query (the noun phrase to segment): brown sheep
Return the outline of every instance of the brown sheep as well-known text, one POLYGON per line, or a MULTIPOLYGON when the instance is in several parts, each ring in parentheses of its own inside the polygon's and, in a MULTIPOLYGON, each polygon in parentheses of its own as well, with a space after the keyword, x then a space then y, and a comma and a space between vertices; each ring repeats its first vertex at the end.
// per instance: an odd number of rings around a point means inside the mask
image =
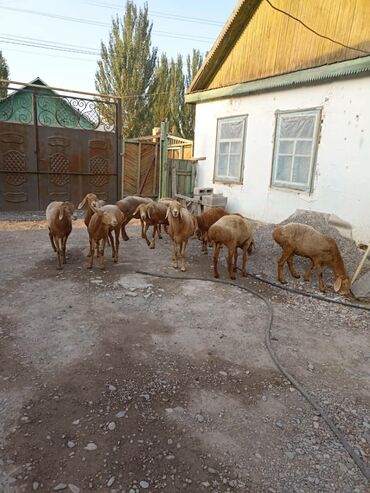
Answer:
POLYGON ((253 242, 253 232, 251 223, 245 218, 240 215, 233 214, 223 216, 209 228, 208 235, 208 239, 213 242, 214 246, 213 258, 214 270, 214 277, 219 279, 218 266, 218 261, 220 250, 224 244, 228 249, 228 270, 230 279, 235 280, 236 278, 235 274, 237 267, 237 248, 243 249, 242 270, 242 275, 246 277, 246 266, 248 253, 250 253, 253 242))
POLYGON ((122 224, 124 220, 124 216, 123 214, 117 205, 112 205, 108 204, 98 208, 103 211, 109 212, 115 216, 117 222, 117 226, 110 226, 108 232, 108 237, 107 242, 110 243, 112 250, 112 257, 114 262, 118 262, 119 240, 120 232, 122 224), (112 232, 114 232, 114 239, 112 232))
POLYGON ((311 262, 304 275, 304 280, 309 282, 312 269, 315 267, 318 275, 320 292, 325 292, 325 285, 323 279, 322 266, 328 266, 333 272, 336 279, 334 285, 334 290, 340 294, 349 295, 351 287, 351 282, 346 272, 343 260, 335 240, 329 236, 320 233, 310 226, 297 223, 290 223, 285 225, 276 227, 272 233, 273 239, 283 248, 283 252, 278 262, 278 278, 281 283, 285 284, 284 266, 287 261, 289 270, 292 276, 296 278, 301 276, 296 272, 293 262, 294 255, 310 258, 311 262))
POLYGON ((208 255, 208 239, 207 234, 210 227, 222 217, 229 214, 222 208, 217 207, 208 210, 198 215, 193 215, 196 226, 195 230, 195 234, 198 239, 202 241, 202 253, 208 255))
POLYGON ((74 205, 70 202, 61 202, 53 201, 47 207, 46 212, 46 216, 49 232, 50 241, 53 249, 57 254, 57 261, 58 259, 57 269, 62 269, 62 264, 66 264, 66 246, 67 240, 72 230, 72 216, 74 212, 74 205))
POLYGON ((92 193, 88 193, 83 199, 78 206, 78 209, 82 209, 87 203, 87 207, 85 212, 84 221, 84 222, 87 228, 88 226, 91 218, 94 213, 94 212, 91 207, 91 205, 95 205, 95 207, 101 207, 105 205, 107 203, 103 200, 99 200, 96 194, 92 193))
POLYGON ((96 247, 96 254, 99 260, 99 265, 100 269, 104 270, 104 250, 110 228, 117 228, 118 222, 115 213, 110 210, 106 210, 98 209, 92 206, 94 213, 90 220, 88 229, 90 240, 90 253, 88 265, 88 269, 92 269, 93 264, 94 251, 96 247))
MULTIPOLYGON (((143 203, 150 203, 154 201, 150 198, 135 196, 129 196, 116 202, 116 204, 124 215, 124 220, 121 227, 121 231, 123 240, 125 241, 130 240, 126 232, 125 227, 134 216, 134 214, 138 206, 143 203)), ((142 224, 142 236, 144 239, 143 222, 142 224)))
POLYGON ((178 267, 178 257, 181 257, 181 270, 182 272, 186 271, 185 262, 186 247, 190 237, 194 235, 195 225, 193 218, 190 212, 177 201, 171 201, 168 207, 166 217, 169 223, 168 229, 168 233, 172 240, 173 244, 173 266, 176 270, 178 267))
POLYGON ((155 236, 157 232, 158 238, 162 238, 161 235, 161 224, 169 224, 166 218, 167 210, 167 206, 160 202, 151 202, 153 203, 141 204, 137 207, 133 217, 140 217, 140 219, 145 225, 143 230, 144 238, 151 249, 155 249, 155 236), (148 239, 147 234, 148 228, 153 225, 153 238, 151 242, 148 239))

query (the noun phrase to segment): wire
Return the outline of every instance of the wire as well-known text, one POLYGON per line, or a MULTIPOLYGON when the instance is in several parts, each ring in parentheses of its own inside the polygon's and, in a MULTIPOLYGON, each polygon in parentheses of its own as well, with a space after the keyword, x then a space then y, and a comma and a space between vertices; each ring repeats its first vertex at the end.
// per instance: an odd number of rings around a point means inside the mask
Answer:
MULTIPOLYGON (((8 7, 0 6, 0 9, 23 13, 32 15, 41 16, 47 17, 69 22, 78 22, 78 23, 102 27, 110 27, 111 24, 103 22, 73 17, 49 13, 46 12, 12 7, 8 7)), ((166 32, 168 31, 154 30, 151 32, 155 35, 177 39, 181 39, 207 43, 214 41, 213 37, 204 36, 200 35, 190 36, 185 34, 166 32)))
POLYGON ((273 9, 289 17, 298 22, 311 32, 320 37, 328 40, 347 49, 353 50, 361 53, 370 55, 370 51, 364 50, 363 50, 359 48, 352 47, 334 39, 328 36, 322 34, 316 31, 303 22, 303 21, 289 13, 285 11, 280 9, 272 4, 270 0, 265 0, 273 9))
POLYGON ((315 411, 317 415, 321 416, 360 470, 364 477, 369 481, 370 479, 370 470, 366 463, 360 458, 354 449, 323 407, 316 401, 304 387, 281 363, 272 345, 271 338, 271 330, 273 325, 274 315, 273 307, 269 300, 259 293, 251 288, 234 283, 229 281, 223 280, 206 279, 198 277, 180 276, 182 277, 147 272, 143 271, 136 271, 137 274, 167 279, 197 281, 212 282, 218 284, 223 284, 232 286, 250 293, 261 300, 267 308, 269 316, 265 331, 265 346, 271 358, 279 370, 283 374, 308 402, 315 411))
MULTIPOLYGON (((216 26, 223 26, 224 22, 219 21, 215 21, 203 18, 185 16, 174 14, 169 14, 169 13, 150 10, 150 15, 154 17, 158 17, 167 19, 171 19, 178 20, 184 22, 203 24, 207 25, 216 26)), ((95 1, 85 1, 81 2, 84 3, 95 6, 105 8, 111 9, 112 8, 116 8, 123 9, 123 5, 113 4, 107 4, 95 1)))

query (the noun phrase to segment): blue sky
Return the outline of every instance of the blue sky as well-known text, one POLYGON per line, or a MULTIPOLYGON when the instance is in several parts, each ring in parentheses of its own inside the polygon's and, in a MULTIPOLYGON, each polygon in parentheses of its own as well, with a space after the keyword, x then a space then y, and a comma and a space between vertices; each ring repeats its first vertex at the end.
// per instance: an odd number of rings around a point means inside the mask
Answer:
MULTIPOLYGON (((112 17, 117 13, 122 14, 124 10, 125 0, 63 0, 57 1, 37 0, 0 0, 0 48, 8 63, 13 80, 27 82, 38 76, 50 85, 82 90, 95 91, 94 78, 100 42, 108 39, 112 17), (69 52, 25 46, 24 43, 35 45, 41 42, 64 48, 68 45, 69 52), (39 13, 73 17, 75 21, 47 17, 39 13), (29 10, 35 13, 26 13, 19 10, 29 10)), ((189 0, 185 1, 163 0, 148 0, 150 18, 153 22, 152 44, 158 47, 159 52, 166 52, 168 56, 174 56, 178 53, 185 55, 191 52, 193 48, 200 49, 203 53, 209 50, 236 4, 236 0, 189 0), (192 18, 186 22, 181 16, 192 18)), ((140 6, 144 5, 144 0, 137 0, 136 4, 140 6)))

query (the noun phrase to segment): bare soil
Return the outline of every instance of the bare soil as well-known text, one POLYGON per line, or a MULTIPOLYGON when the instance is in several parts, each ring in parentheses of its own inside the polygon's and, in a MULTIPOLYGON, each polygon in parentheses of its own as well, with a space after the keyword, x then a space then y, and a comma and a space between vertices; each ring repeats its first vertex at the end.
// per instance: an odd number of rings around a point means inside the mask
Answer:
MULTIPOLYGON (((68 262, 63 272, 58 272, 46 230, 36 223, 25 230, 11 230, 9 225, 1 224, 0 303, 0 492, 98 491, 134 493, 144 491, 179 492, 310 492, 367 493, 368 483, 322 420, 274 366, 263 344, 268 311, 262 301, 236 287, 212 282, 211 258, 200 254, 200 243, 193 239, 189 245, 187 274, 204 279, 193 281, 163 279, 136 274, 137 270, 182 276, 171 268, 171 246, 167 236, 151 251, 140 237, 137 225, 129 226, 130 241, 121 243, 120 262, 114 265, 107 250, 105 271, 87 269, 87 231, 76 222, 68 243, 68 262)), ((254 288, 270 300, 274 308, 273 343, 283 363, 325 407, 361 457, 369 462, 370 442, 369 313, 284 292, 248 278, 238 278, 236 283, 254 288)), ((274 276, 279 251, 268 252, 257 237, 257 249, 249 259, 249 271, 262 272, 274 276)), ((225 280, 226 267, 219 270, 225 280)))

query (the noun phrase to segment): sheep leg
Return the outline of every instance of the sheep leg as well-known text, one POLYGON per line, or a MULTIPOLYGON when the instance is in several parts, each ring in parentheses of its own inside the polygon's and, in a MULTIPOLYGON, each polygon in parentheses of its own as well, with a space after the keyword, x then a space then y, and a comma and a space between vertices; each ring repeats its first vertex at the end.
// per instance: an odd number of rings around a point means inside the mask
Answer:
POLYGON ((242 276, 245 277, 247 276, 246 268, 248 257, 248 256, 250 253, 250 244, 248 247, 244 247, 243 249, 242 266, 242 276))
POLYGON ((216 242, 214 246, 213 257, 214 273, 214 277, 217 278, 219 278, 218 265, 218 260, 221 248, 221 244, 217 243, 216 242))
POLYGON ((161 224, 158 224, 157 235, 158 233, 158 239, 162 239, 161 230, 161 224))
POLYGON ((228 259, 227 257, 228 270, 230 279, 235 280, 236 278, 234 271, 234 265, 235 249, 228 248, 228 259))
POLYGON ((234 257, 233 272, 236 272, 237 270, 237 247, 235 248, 234 257))
POLYGON ((62 247, 62 251, 63 263, 66 264, 66 246, 67 240, 69 235, 64 236, 61 241, 62 247))
POLYGON ((57 252, 56 245, 55 247, 53 236, 50 230, 49 231, 49 237, 51 244, 52 247, 54 252, 57 252))
POLYGON ((55 247, 56 245, 57 258, 58 262, 57 269, 60 270, 63 268, 62 265, 63 259, 62 248, 60 244, 59 243, 59 238, 55 237, 54 236, 55 247))
POLYGON ((294 254, 292 254, 287 260, 288 267, 290 272, 292 276, 293 277, 299 279, 300 277, 300 275, 295 269, 293 261, 294 257, 294 254))
POLYGON ((202 237, 202 253, 206 255, 208 255, 208 241, 207 236, 205 233, 202 237))
POLYGON ((104 252, 106 240, 106 238, 103 238, 101 241, 101 245, 99 248, 100 257, 99 258, 99 268, 102 270, 104 270, 104 252))
POLYGON ((145 239, 146 237, 144 230, 144 222, 142 218, 140 216, 141 230, 141 237, 145 239))
POLYGON ((178 269, 178 265, 177 250, 177 244, 173 239, 173 258, 172 256, 173 262, 173 267, 176 269, 178 269))
POLYGON ((293 254, 294 249, 289 249, 287 250, 283 250, 282 256, 280 258, 278 262, 278 279, 282 284, 286 284, 286 282, 284 272, 284 267, 285 263, 289 257, 293 254))
POLYGON ((113 235, 111 230, 109 230, 108 233, 108 245, 110 241, 110 243, 112 251, 112 258, 114 259, 116 258, 115 245, 113 235))
POLYGON ((149 228, 149 224, 147 223, 145 223, 145 228, 143 230, 143 236, 142 236, 145 240, 148 246, 150 246, 150 242, 147 236, 147 232, 149 228))
POLYGON ((125 227, 128 223, 130 219, 128 220, 124 220, 123 224, 122 222, 121 230, 122 238, 124 241, 128 241, 129 239, 129 238, 126 232, 125 227))
POLYGON ((152 240, 149 245, 150 249, 155 249, 155 237, 156 233, 158 234, 157 226, 156 222, 153 226, 153 231, 152 240))
POLYGON ((326 292, 325 283, 324 285, 323 275, 320 263, 317 259, 312 259, 315 265, 318 276, 319 282, 319 288, 321 292, 325 293, 326 292))
POLYGON ((310 281, 310 278, 312 270, 314 266, 314 264, 312 260, 310 258, 310 263, 307 268, 304 275, 304 281, 310 281))
POLYGON ((92 238, 90 238, 90 249, 89 254, 88 267, 86 268, 91 269, 92 269, 93 265, 93 261, 95 246, 95 240, 92 238))
POLYGON ((181 271, 184 272, 186 271, 185 262, 186 252, 187 240, 186 240, 181 243, 181 271))
POLYGON ((115 263, 118 262, 118 258, 119 244, 119 235, 120 231, 118 226, 114 231, 115 235, 115 254, 114 261, 115 263))

